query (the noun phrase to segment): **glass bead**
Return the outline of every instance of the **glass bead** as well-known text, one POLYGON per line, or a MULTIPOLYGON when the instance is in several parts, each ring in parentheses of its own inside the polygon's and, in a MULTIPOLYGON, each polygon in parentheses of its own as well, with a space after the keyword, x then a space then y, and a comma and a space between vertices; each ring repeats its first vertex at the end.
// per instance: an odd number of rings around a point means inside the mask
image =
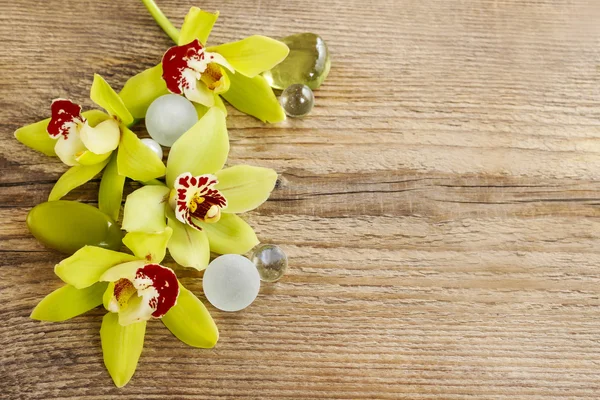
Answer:
POLYGON ((198 121, 198 116, 195 108, 193 104, 183 96, 172 94, 168 94, 160 97, 153 101, 147 110, 145 122, 147 130, 152 139, 164 146, 171 147, 180 136, 182 135, 198 121))
POLYGON ((252 256, 252 261, 255 265, 259 273, 261 280, 267 282, 274 282, 278 280, 283 276, 287 269, 288 262, 287 257, 283 250, 279 247, 275 245, 260 245, 254 252, 252 256))
POLYGON ((206 269, 203 278, 203 287, 206 298, 214 307, 224 311, 238 311, 244 309, 254 301, 258 294, 260 287, 260 277, 258 272, 253 263, 248 259, 242 256, 234 254, 227 254, 219 257, 213 260, 206 269))
POLYGON ((269 71, 262 74, 273 88, 282 90, 290 85, 298 83, 305 84, 314 90, 320 86, 327 76, 329 72, 331 64, 328 48, 324 40, 319 36, 313 33, 301 33, 282 38, 281 41, 289 47, 290 51, 286 59, 269 71))
POLYGON ((286 114, 291 117, 302 117, 308 114, 312 109, 314 105, 314 95, 312 91, 308 86, 301 84, 295 84, 286 88, 282 93, 279 100, 286 114))
POLYGON ((145 139, 141 139, 142 143, 152 150, 162 161, 163 156, 163 152, 162 148, 159 143, 152 139, 148 138, 143 138, 145 139))
POLYGON ((39 204, 32 209, 27 216, 26 223, 33 236, 43 244, 48 247, 71 255, 85 245, 97 246, 113 250, 120 250, 122 236, 120 228, 113 219, 96 208, 80 202, 59 200, 39 204))

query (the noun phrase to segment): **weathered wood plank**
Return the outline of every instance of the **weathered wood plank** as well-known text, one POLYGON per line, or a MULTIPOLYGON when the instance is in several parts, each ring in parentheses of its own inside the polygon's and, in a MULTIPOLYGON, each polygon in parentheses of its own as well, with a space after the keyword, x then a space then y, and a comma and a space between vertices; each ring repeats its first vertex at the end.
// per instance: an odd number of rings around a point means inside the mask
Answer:
MULTIPOLYGON (((194 350, 177 341, 158 321, 150 322, 144 351, 136 376, 125 389, 115 389, 103 366, 98 336, 102 309, 61 324, 38 323, 27 318, 36 302, 60 284, 51 267, 63 257, 44 248, 27 231, 24 220, 31 207, 45 200, 54 182, 67 169, 58 161, 23 148, 11 135, 18 127, 46 117, 51 99, 65 96, 92 108, 88 93, 94 71, 119 89, 129 76, 157 63, 170 43, 138 1, 107 2, 49 0, 42 6, 24 0, 0 4, 0 84, 3 94, 0 100, 0 243, 2 282, 0 286, 0 390, 7 399, 105 399, 109 398, 254 399, 596 399, 600 390, 600 300, 600 115, 598 6, 587 0, 551 1, 482 0, 463 2, 433 0, 315 1, 204 2, 198 6, 222 12, 210 42, 223 43, 256 33, 278 37, 304 31, 316 31, 328 41, 334 60, 330 78, 316 93, 318 104, 309 117, 269 127, 230 108, 231 165, 243 163, 272 167, 280 173, 280 181, 269 202, 245 216, 262 241, 280 244, 290 256, 290 271, 279 283, 263 285, 258 300, 244 312, 229 314, 210 308, 222 334, 216 349, 194 350)), ((160 0, 166 14, 179 23, 192 2, 160 0)), ((98 179, 70 193, 68 199, 95 203, 98 179)), ((201 297, 201 272, 177 269, 183 283, 201 297)))

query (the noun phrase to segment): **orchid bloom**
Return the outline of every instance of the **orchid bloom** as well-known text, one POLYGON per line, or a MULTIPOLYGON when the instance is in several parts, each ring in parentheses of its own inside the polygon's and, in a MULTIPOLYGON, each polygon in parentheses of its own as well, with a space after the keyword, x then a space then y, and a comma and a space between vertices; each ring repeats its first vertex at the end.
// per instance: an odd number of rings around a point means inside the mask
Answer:
POLYGON ((239 41, 206 48, 206 42, 214 24, 218 17, 218 13, 208 13, 193 6, 185 17, 181 30, 176 38, 177 46, 169 48, 162 58, 162 63, 129 79, 120 93, 125 105, 131 110, 135 118, 144 118, 148 106, 159 96, 169 93, 182 94, 194 103, 200 117, 207 111, 207 107, 217 106, 226 112, 221 96, 236 108, 265 122, 277 123, 285 120, 285 113, 267 82, 260 74, 271 69, 287 57, 289 50, 285 43, 263 36, 251 36, 239 41))
POLYGON ((104 316, 100 332, 105 365, 116 386, 121 387, 128 383, 135 371, 143 346, 146 324, 150 319, 161 319, 165 326, 178 338, 190 346, 204 348, 213 348, 219 338, 218 330, 207 309, 197 297, 179 283, 173 270, 160 264, 165 255, 167 243, 173 231, 167 227, 162 233, 149 235, 135 233, 126 235, 123 241, 135 255, 126 254, 88 245, 55 266, 55 274, 64 281, 65 285, 46 296, 33 310, 31 318, 43 321, 64 321, 84 313, 102 304, 109 312, 104 316))
POLYGON ((252 210, 267 200, 276 183, 277 173, 272 169, 240 165, 222 169, 228 156, 229 143, 224 113, 214 106, 191 128, 178 139, 171 149, 167 163, 166 186, 160 185, 146 186, 135 191, 126 198, 122 229, 140 234, 159 234, 170 227, 174 232, 168 243, 169 253, 179 265, 202 270, 208 265, 211 251, 221 254, 244 254, 259 243, 253 229, 236 214, 252 210))
POLYGON ((96 104, 105 109, 107 113, 97 110, 82 112, 81 106, 67 99, 56 99, 51 104, 51 118, 18 129, 15 133, 15 137, 26 146, 50 156, 58 156, 62 162, 71 167, 60 178, 50 193, 49 200, 58 200, 75 188, 90 180, 106 167, 101 184, 99 199, 99 208, 117 220, 125 177, 141 181, 146 181, 165 175, 165 165, 128 127, 134 123, 134 118, 118 95, 101 76, 95 74, 90 96, 96 104))

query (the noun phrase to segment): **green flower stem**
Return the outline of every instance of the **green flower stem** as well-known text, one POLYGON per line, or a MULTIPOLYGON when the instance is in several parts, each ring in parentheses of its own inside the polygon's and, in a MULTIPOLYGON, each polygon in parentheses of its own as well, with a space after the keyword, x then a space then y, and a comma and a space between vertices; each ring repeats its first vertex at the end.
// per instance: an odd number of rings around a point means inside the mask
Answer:
POLYGON ((169 37, 176 43, 178 43, 179 35, 179 31, 169 20, 160 9, 157 5, 154 0, 142 0, 142 1, 152 16, 158 24, 169 37))

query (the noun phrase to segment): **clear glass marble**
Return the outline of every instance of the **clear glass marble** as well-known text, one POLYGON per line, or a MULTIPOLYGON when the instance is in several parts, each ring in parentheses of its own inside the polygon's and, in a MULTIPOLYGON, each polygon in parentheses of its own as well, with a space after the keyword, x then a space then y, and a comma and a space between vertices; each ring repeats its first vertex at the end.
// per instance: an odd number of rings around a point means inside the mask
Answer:
POLYGON ((141 139, 141 142, 149 148, 162 160, 163 156, 163 152, 162 148, 159 143, 152 139, 148 138, 143 138, 145 139, 141 139))
POLYGON ((146 112, 145 124, 148 132, 152 139, 164 146, 171 147, 179 137, 195 124, 198 120, 198 116, 195 108, 193 104, 183 96, 172 94, 168 94, 160 97, 153 101, 146 112))
POLYGON ((302 117, 310 113, 314 105, 314 95, 311 89, 307 85, 299 84, 295 84, 286 88, 282 93, 279 100, 286 114, 291 117, 302 117))
POLYGON ((283 276, 287 269, 288 263, 287 256, 281 248, 275 245, 261 245, 254 250, 252 257, 252 261, 259 273, 261 280, 267 282, 274 282, 278 280, 283 276))
POLYGON ((242 310, 251 304, 257 297, 260 287, 260 275, 253 263, 248 259, 242 256, 233 254, 227 254, 219 257, 212 261, 206 269, 203 278, 203 287, 206 298, 213 306, 221 310, 230 312, 242 310))
POLYGON ((267 81, 273 88, 282 90, 290 85, 298 83, 305 84, 314 90, 320 86, 327 76, 329 72, 331 64, 329 52, 326 43, 320 36, 313 33, 301 33, 288 36, 280 40, 287 45, 290 50, 289 54, 284 60, 269 71, 264 72, 263 75, 267 81))

